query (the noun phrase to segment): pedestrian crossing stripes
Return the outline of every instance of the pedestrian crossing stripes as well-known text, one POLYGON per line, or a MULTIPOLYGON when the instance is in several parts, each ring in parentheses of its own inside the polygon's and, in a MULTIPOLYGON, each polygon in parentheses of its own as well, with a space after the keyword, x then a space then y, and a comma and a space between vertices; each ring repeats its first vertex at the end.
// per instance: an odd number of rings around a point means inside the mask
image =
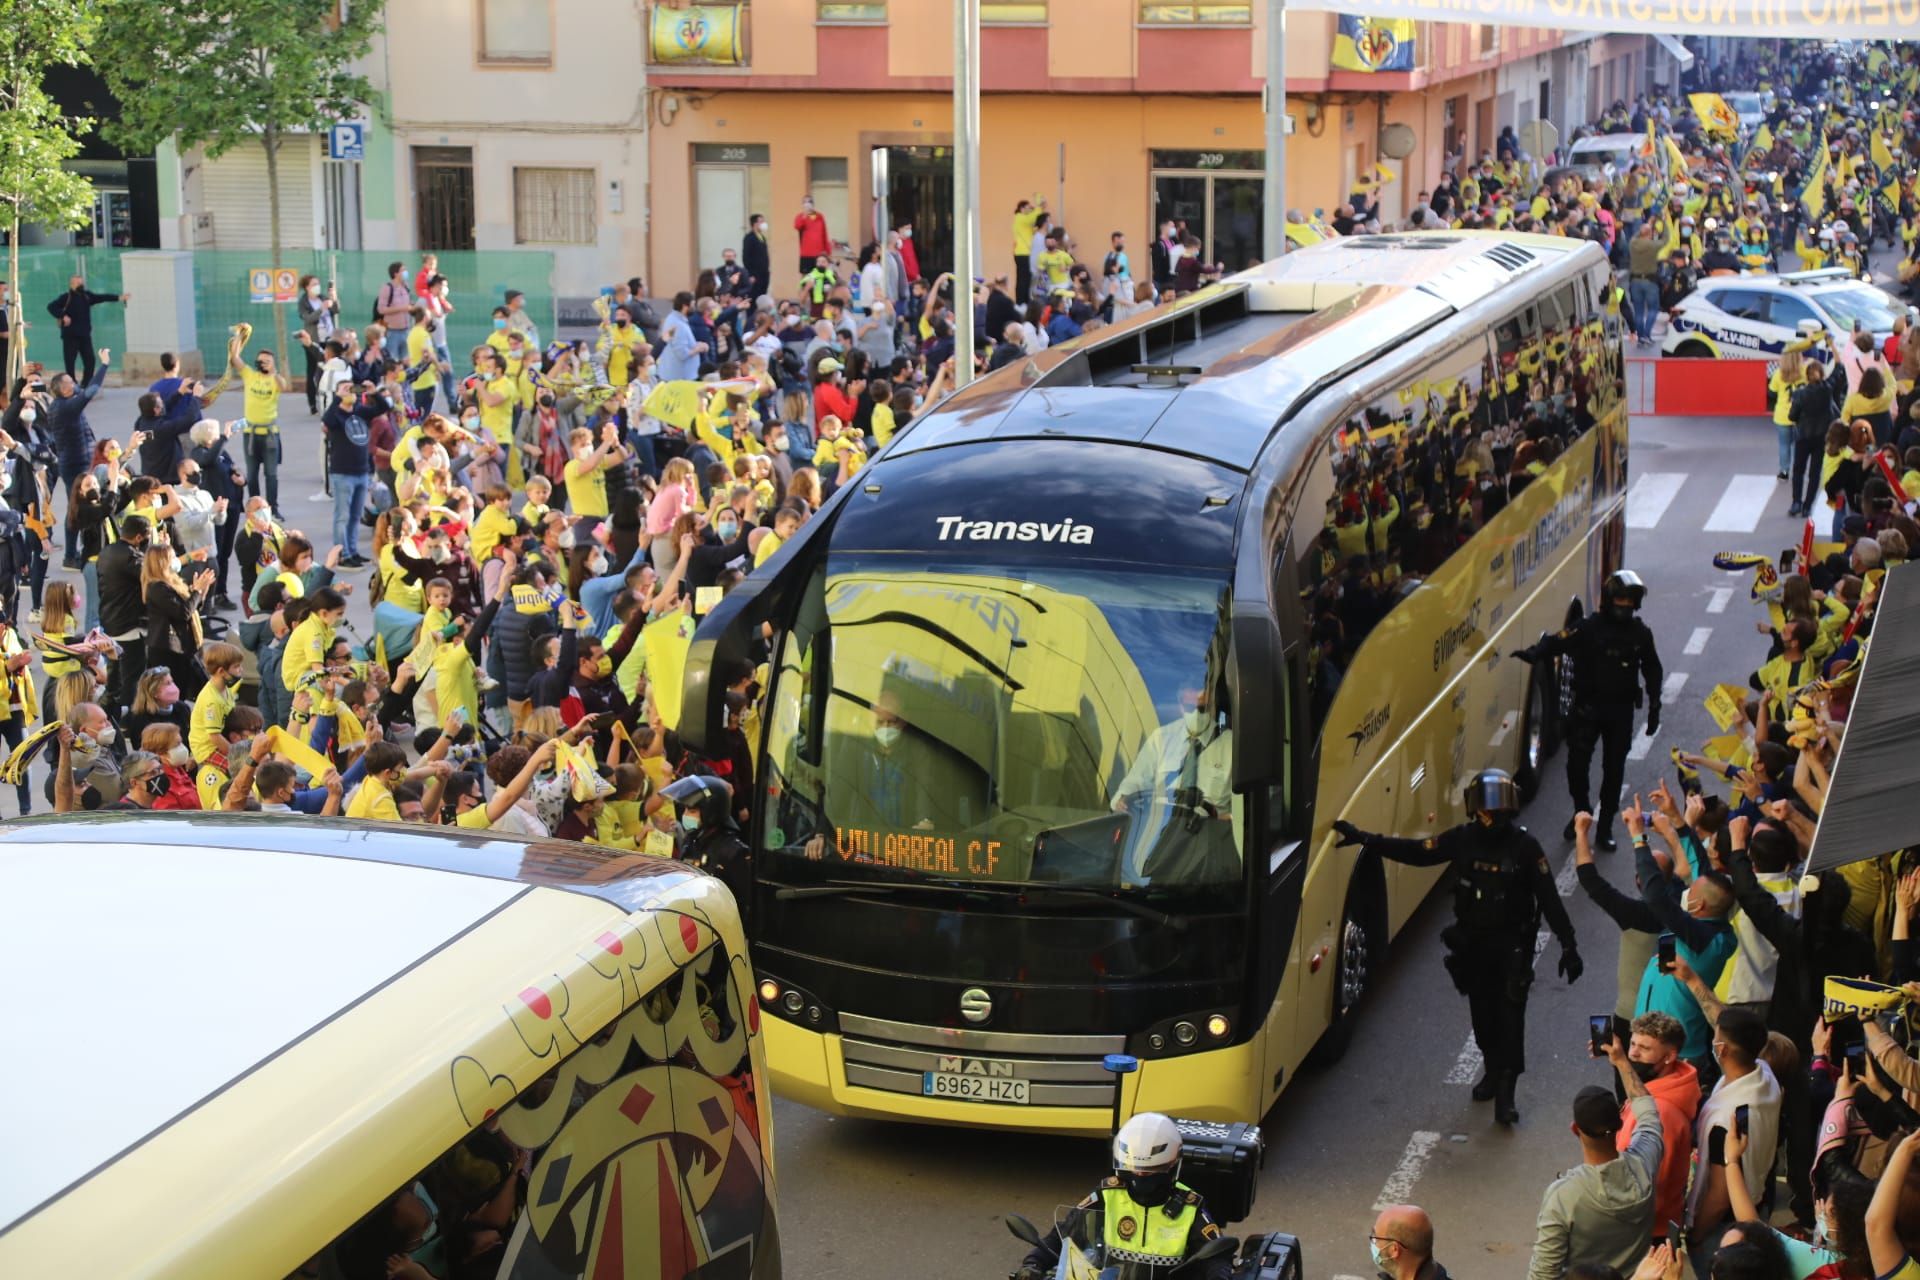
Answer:
POLYGON ((1779 483, 1773 475, 1736 475, 1729 478, 1724 492, 1707 519, 1703 530, 1710 532, 1734 532, 1749 533, 1755 530, 1779 483))
POLYGON ((1647 472, 1639 475, 1630 488, 1626 499, 1625 518, 1626 526, 1631 529, 1652 529, 1656 527, 1687 479, 1686 473, 1669 473, 1647 472))

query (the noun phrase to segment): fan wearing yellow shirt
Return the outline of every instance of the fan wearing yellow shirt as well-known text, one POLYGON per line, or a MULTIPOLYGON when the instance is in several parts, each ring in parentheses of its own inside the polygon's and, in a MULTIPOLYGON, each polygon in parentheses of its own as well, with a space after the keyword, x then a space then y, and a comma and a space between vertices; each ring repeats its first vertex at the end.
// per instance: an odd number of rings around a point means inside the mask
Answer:
POLYGON ((568 437, 572 456, 565 466, 563 477, 572 514, 577 517, 608 517, 610 513, 606 491, 605 471, 627 459, 626 451, 618 441, 616 424, 609 422, 602 425, 600 444, 596 447, 591 429, 584 427, 574 429, 568 437))
POLYGON ((240 359, 240 344, 236 341, 229 348, 229 364, 244 386, 245 451, 247 458, 247 489, 249 493, 264 494, 275 513, 279 511, 277 474, 281 459, 281 442, 277 423, 279 390, 273 353, 264 350, 257 353, 252 367, 245 366, 240 359), (261 488, 261 472, 265 470, 265 488, 261 488))
POLYGON ((206 761, 220 750, 227 718, 237 704, 237 690, 244 668, 244 655, 238 647, 225 642, 214 642, 205 646, 201 654, 208 680, 194 701, 188 736, 188 745, 194 762, 206 761))
POLYGON ((891 407, 892 388, 887 380, 876 378, 870 384, 866 393, 873 401, 869 429, 876 445, 885 446, 896 428, 896 419, 891 407))
MULTIPOLYGON (((448 782, 446 799, 439 817, 443 823, 450 814, 452 825, 469 830, 491 829, 518 803, 538 774, 552 762, 557 750, 557 740, 549 739, 533 751, 519 770, 504 783, 495 777, 496 788, 492 798, 483 799, 479 782, 471 773, 460 771, 448 782)), ((512 759, 497 752, 495 758, 512 759)), ((507 748, 502 751, 518 751, 524 748, 507 748)))
POLYGON ((434 356, 433 340, 427 325, 425 308, 415 304, 409 312, 413 322, 406 335, 406 365, 408 369, 421 368, 408 384, 416 407, 423 414, 432 413, 435 388, 438 383, 440 371, 434 356))
POLYGON ((283 686, 290 692, 297 692, 307 678, 323 673, 335 630, 346 613, 346 599, 331 587, 324 587, 286 606, 287 617, 293 628, 285 646, 280 674, 283 686))
POLYGON ((398 822, 402 819, 392 792, 404 782, 407 771, 406 751, 395 744, 382 741, 371 744, 365 751, 365 776, 346 804, 346 817, 398 822))
POLYGON ((528 528, 538 530, 549 511, 552 494, 552 484, 544 475, 534 475, 528 479, 525 489, 526 500, 520 511, 520 519, 528 528))
POLYGON ((783 505, 775 512, 770 530, 762 537, 754 554, 754 567, 757 568, 768 560, 797 530, 803 521, 801 513, 797 507, 783 505))
POLYGON ((515 377, 508 371, 505 357, 491 346, 483 345, 473 351, 476 376, 480 382, 476 397, 479 404, 481 425, 493 434, 494 441, 506 441, 512 439, 514 412, 519 396, 519 390, 515 377))
POLYGON ((518 524, 510 509, 512 494, 504 485, 493 485, 482 492, 485 505, 470 530, 470 549, 472 559, 476 565, 483 564, 489 559, 495 547, 518 531, 518 524))

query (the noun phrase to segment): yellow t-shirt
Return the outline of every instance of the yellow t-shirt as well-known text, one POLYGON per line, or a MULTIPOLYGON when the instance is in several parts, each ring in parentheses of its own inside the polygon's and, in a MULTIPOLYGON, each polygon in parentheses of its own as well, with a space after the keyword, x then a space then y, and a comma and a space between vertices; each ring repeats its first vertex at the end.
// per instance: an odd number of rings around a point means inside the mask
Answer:
POLYGON ((870 428, 877 444, 885 446, 896 428, 895 421, 890 405, 876 404, 871 415, 870 428))
POLYGON ((420 442, 424 437, 424 430, 416 425, 403 433, 392 451, 390 460, 393 469, 397 472, 403 469, 403 464, 413 458, 420 442))
POLYGON ((490 405, 482 398, 480 420, 483 427, 492 432, 496 441, 507 441, 511 435, 513 405, 517 398, 518 391, 514 377, 503 375, 488 381, 484 386, 488 395, 506 397, 499 405, 490 405))
POLYGON ((194 701, 190 724, 188 745, 195 761, 205 760, 215 752, 211 737, 223 733, 225 720, 237 702, 237 691, 230 687, 222 692, 210 681, 194 701))
POLYGON ((606 362, 608 381, 613 387, 623 389, 632 382, 632 346, 642 339, 641 331, 631 325, 611 325, 608 330, 608 346, 606 362))
POLYGON ((195 777, 197 793, 201 809, 208 811, 220 811, 223 806, 224 793, 230 781, 229 773, 217 764, 205 763, 197 771, 195 777))
MULTIPOLYGON (((431 339, 424 325, 416 325, 407 332, 406 361, 408 367, 412 367, 425 360, 431 351, 431 339)), ((415 390, 431 388, 438 384, 438 371, 430 365, 409 384, 415 390)))
POLYGON ((396 804, 390 791, 379 778, 366 777, 346 806, 345 815, 350 818, 377 819, 397 822, 401 820, 396 804))
POLYGON ((240 373, 244 388, 245 420, 251 426, 271 426, 277 423, 279 389, 277 378, 251 367, 243 367, 240 373))
POLYGON ((754 555, 754 567, 758 567, 769 559, 783 544, 784 540, 770 530, 768 534, 760 543, 754 555))
POLYGON ((1072 254, 1062 249, 1042 253, 1038 259, 1039 265, 1046 271, 1050 285, 1056 287, 1068 284, 1073 261, 1072 254))
POLYGON ((283 654, 281 675, 283 686, 292 691, 297 690, 299 680, 314 667, 324 663, 326 654, 333 640, 333 629, 316 613, 308 616, 290 634, 283 654))
POLYGON ((489 558, 493 549, 505 538, 516 532, 517 524, 513 516, 489 503, 476 519, 470 532, 471 553, 475 564, 483 563, 489 558))
POLYGON ((394 547, 390 544, 381 549, 379 556, 379 565, 383 581, 383 601, 416 613, 421 612, 424 601, 424 590, 421 584, 409 582, 406 577, 406 571, 397 561, 394 554, 394 547))
POLYGON ((604 471, 611 463, 611 458, 596 462, 577 458, 568 460, 564 469, 564 479, 570 507, 575 516, 607 517, 609 512, 604 471))
POLYGON ((621 800, 611 798, 605 801, 596 819, 595 839, 598 843, 612 847, 637 850, 647 828, 647 823, 641 812, 643 801, 639 799, 621 800))
POLYGON ((456 815, 454 825, 460 828, 472 830, 485 830, 491 827, 486 806, 484 803, 456 815))

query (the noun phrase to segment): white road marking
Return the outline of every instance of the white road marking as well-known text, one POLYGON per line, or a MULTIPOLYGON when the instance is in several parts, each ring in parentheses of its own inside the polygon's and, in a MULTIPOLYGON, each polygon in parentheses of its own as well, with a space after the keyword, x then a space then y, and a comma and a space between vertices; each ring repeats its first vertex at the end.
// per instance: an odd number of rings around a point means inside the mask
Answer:
POLYGON ((1626 758, 1630 761, 1641 761, 1647 758, 1651 751, 1655 741, 1654 737, 1638 730, 1630 743, 1626 758))
POLYGON ((1555 881, 1556 889, 1561 897, 1570 897, 1576 887, 1578 866, 1576 859, 1570 854, 1555 881))
POLYGON ((1630 529, 1654 529, 1686 481, 1687 473, 1667 473, 1647 472, 1641 474, 1632 485, 1626 499, 1625 524, 1630 529))
POLYGON ((1688 681, 1689 674, 1685 672, 1670 672, 1665 677, 1662 688, 1661 701, 1663 705, 1669 705, 1674 702, 1688 681))
POLYGON ((1373 1206, 1376 1213, 1392 1205, 1408 1202, 1415 1186, 1442 1135, 1433 1131, 1416 1131, 1412 1135, 1399 1163, 1389 1176, 1373 1206))
POLYGON ((1718 614, 1724 612, 1734 593, 1734 589, 1729 587, 1721 587, 1713 589, 1705 612, 1712 614, 1718 614))
POLYGON ((1713 631, 1712 627, 1700 627, 1693 630, 1683 649, 1683 654, 1689 656, 1695 656, 1703 654, 1713 631))
POLYGON ((1470 1032, 1460 1053, 1444 1078, 1443 1083, 1451 1085, 1471 1085, 1478 1080, 1483 1064, 1483 1059, 1475 1039, 1470 1032))
POLYGON ((1706 520, 1704 531, 1753 533, 1779 483, 1772 475, 1736 475, 1730 477, 1720 499, 1706 520))

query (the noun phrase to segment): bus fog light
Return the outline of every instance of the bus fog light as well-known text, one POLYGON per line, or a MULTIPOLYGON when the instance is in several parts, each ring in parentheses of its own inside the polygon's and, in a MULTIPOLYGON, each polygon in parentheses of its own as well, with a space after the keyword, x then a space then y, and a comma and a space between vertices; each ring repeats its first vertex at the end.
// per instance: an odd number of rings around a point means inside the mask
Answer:
POLYGON ((1148 1039, 1149 1047, 1156 1051, 1165 1049, 1166 1043, 1166 1039, 1164 1035, 1156 1032, 1149 1035, 1148 1039))
POLYGON ((780 993, 780 989, 777 983, 770 979, 762 981, 759 986, 759 994, 762 1001, 770 1004, 776 1001, 780 993))
POLYGON ((797 991, 788 991, 782 1001, 783 1008, 790 1014, 800 1014, 805 1004, 805 998, 797 991))
POLYGON ((1209 1035, 1215 1039, 1223 1039, 1228 1035, 1230 1028, 1228 1020, 1223 1014, 1213 1014, 1207 1019, 1206 1028, 1209 1035))
POLYGON ((818 1005, 807 1007, 806 1016, 808 1021, 813 1024, 820 1024, 823 1018, 823 1011, 818 1005))
POLYGON ((1173 1031, 1176 1042, 1183 1047, 1190 1046, 1195 1043, 1198 1035, 1197 1028, 1190 1022, 1182 1021, 1175 1024, 1173 1031))

